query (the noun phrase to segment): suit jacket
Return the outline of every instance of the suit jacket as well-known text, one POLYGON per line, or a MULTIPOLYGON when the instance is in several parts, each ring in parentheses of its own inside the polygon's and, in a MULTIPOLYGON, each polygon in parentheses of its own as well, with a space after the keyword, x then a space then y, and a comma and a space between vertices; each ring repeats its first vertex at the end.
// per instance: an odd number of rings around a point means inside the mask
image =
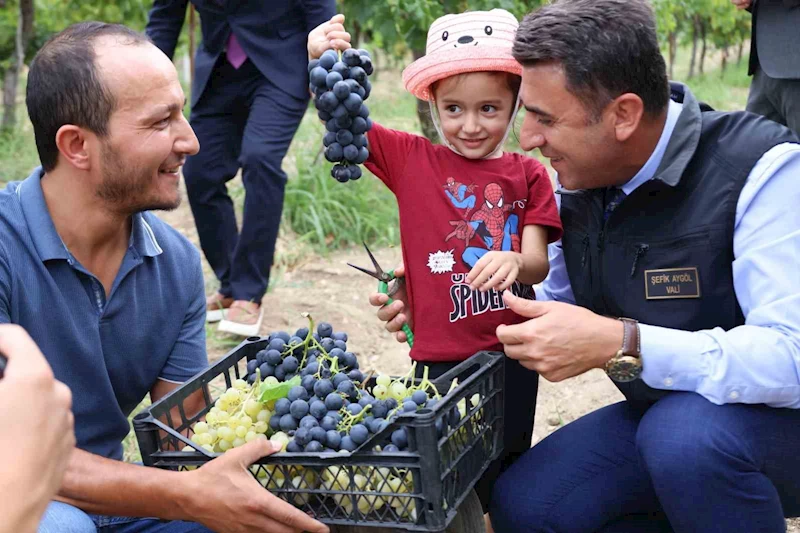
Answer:
POLYGON ((785 79, 800 79, 800 0, 755 0, 751 9, 752 15, 752 31, 749 69, 748 74, 753 75, 759 66, 770 78, 785 79))
MULTIPOLYGON (((191 105, 195 105, 206 86, 218 58, 224 52, 230 33, 234 33, 246 54, 264 76, 287 93, 299 99, 308 99, 307 48, 307 35, 313 28, 332 17, 336 12, 335 0, 191 0, 200 16, 202 40, 196 51, 194 81, 192 86, 191 105)), ((145 32, 166 55, 172 58, 184 21, 189 0, 154 0, 145 32)))

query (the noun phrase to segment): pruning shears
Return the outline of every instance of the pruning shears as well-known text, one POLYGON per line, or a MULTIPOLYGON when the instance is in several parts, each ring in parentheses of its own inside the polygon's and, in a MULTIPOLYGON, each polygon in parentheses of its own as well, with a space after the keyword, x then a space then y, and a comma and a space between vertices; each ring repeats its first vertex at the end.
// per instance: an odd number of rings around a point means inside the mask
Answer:
MULTIPOLYGON (((382 269, 366 244, 364 242, 364 246, 375 269, 374 272, 359 266, 348 263, 346 264, 378 280, 378 292, 382 294, 386 294, 390 297, 385 305, 390 305, 394 301, 390 296, 396 291, 396 287, 390 292, 388 283, 396 279, 399 283, 403 278, 397 278, 393 270, 387 272, 382 269)), ((402 329, 406 336, 408 345, 413 348, 414 335, 408 324, 403 324, 402 329)))

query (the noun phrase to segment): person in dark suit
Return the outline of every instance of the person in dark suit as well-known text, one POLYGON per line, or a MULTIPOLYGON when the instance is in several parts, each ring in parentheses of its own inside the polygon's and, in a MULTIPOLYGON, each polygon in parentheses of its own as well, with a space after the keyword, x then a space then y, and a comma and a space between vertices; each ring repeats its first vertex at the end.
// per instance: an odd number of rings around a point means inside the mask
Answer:
MULTIPOLYGON (((201 151, 187 160, 184 171, 188 195, 203 251, 220 283, 219 291, 207 299, 207 321, 220 321, 219 330, 242 335, 257 335, 263 314, 261 300, 267 289, 282 210, 286 175, 280 166, 308 105, 307 55, 306 44, 309 31, 335 16, 335 0, 192 0, 201 20, 202 41, 196 53, 194 79, 192 85, 190 122, 200 142, 201 151), (244 211, 240 232, 226 184, 241 169, 245 192, 244 211)), ((168 57, 172 58, 190 0, 154 0, 145 32, 168 57)))
POLYGON ((752 13, 752 28, 750 58, 748 74, 753 76, 746 109, 789 127, 800 134, 800 0, 731 0, 734 5, 740 9, 746 9, 752 13))

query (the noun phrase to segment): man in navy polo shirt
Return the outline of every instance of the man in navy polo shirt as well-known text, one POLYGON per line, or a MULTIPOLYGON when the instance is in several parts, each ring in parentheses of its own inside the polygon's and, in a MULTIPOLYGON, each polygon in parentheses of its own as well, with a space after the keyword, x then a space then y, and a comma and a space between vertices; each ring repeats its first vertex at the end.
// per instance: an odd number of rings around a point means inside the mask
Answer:
POLYGON ((11 183, 0 194, 0 322, 23 325, 43 351, 58 378, 73 390, 77 447, 73 452, 57 499, 48 508, 39 531, 74 531, 175 532, 221 530, 254 531, 327 531, 325 527, 262 489, 245 467, 273 450, 265 441, 245 445, 193 472, 177 473, 122 463, 122 441, 130 429, 126 418, 149 392, 154 402, 207 366, 205 343, 205 297, 199 252, 183 237, 148 211, 156 209, 173 209, 179 205, 179 171, 186 157, 199 151, 198 141, 182 113, 185 99, 173 65, 146 37, 122 26, 92 22, 72 26, 49 41, 33 60, 28 80, 27 104, 42 165, 23 181, 11 183))

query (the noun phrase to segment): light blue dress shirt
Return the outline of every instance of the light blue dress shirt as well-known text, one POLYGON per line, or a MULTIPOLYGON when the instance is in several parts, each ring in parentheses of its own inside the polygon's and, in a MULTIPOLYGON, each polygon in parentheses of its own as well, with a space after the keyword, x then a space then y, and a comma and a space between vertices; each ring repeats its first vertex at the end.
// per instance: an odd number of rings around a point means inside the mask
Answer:
MULTIPOLYGON (((786 143, 774 147, 764 154, 750 172, 737 203, 733 240, 734 251, 733 278, 737 299, 745 318, 745 323, 726 332, 720 328, 692 332, 640 324, 643 365, 642 379, 652 388, 697 392, 715 404, 732 403, 766 404, 775 407, 800 408, 800 275, 796 272, 800 264, 800 144, 786 143)), ((536 299, 575 303, 560 240, 549 246, 550 274, 536 289, 536 299)), ((653 177, 662 159, 682 108, 681 104, 671 101, 665 126, 654 152, 642 168, 622 189, 627 195, 653 177)), ((555 197, 560 208, 560 198, 558 193, 555 197)))

